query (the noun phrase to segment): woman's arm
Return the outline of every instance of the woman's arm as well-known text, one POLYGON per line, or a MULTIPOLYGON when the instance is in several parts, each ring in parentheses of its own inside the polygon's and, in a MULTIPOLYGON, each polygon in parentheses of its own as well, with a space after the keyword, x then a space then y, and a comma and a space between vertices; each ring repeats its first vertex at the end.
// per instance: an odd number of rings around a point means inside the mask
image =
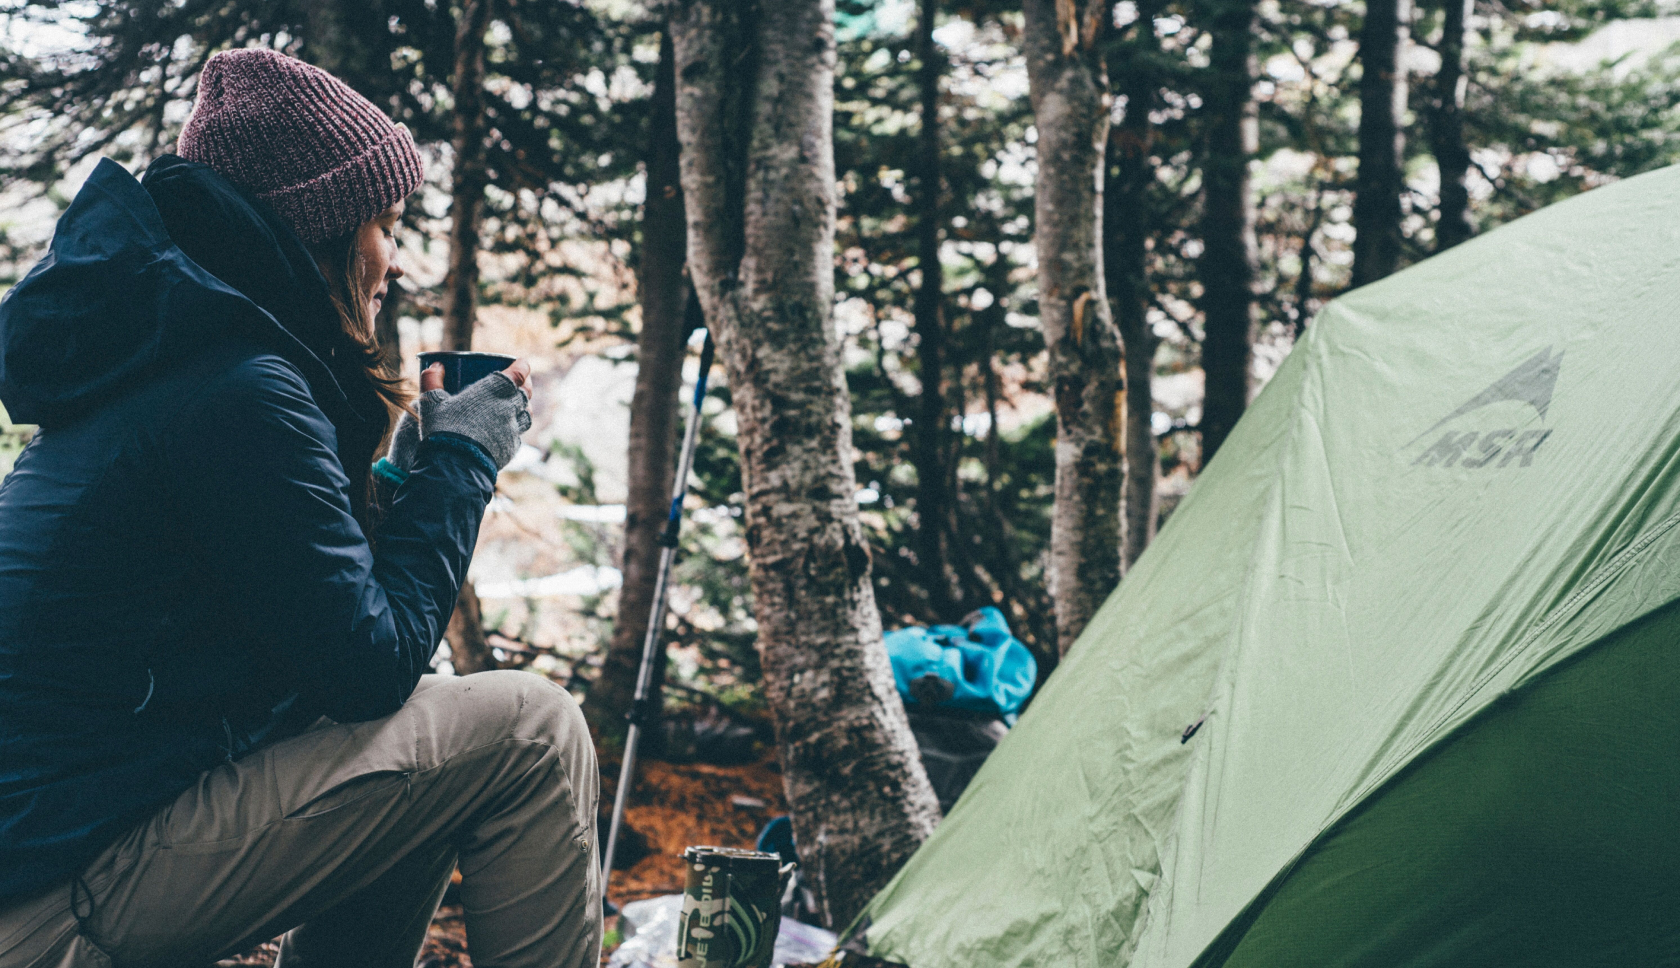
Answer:
POLYGON ((348 505, 346 475, 335 454, 333 427, 315 404, 300 374, 279 358, 264 356, 242 362, 179 414, 165 439, 179 484, 182 517, 229 601, 248 617, 249 632, 296 674, 303 698, 337 721, 359 721, 386 715, 401 706, 428 665, 454 607, 495 482, 489 461, 466 441, 434 440, 421 445, 408 479, 380 527, 378 557, 374 556, 348 505))

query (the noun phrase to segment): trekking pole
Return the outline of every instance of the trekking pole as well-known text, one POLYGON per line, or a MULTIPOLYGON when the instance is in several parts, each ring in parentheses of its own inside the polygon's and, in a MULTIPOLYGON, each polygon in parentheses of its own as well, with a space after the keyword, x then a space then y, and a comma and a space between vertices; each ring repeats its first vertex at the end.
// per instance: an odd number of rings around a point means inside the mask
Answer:
POLYGON ((661 696, 651 694, 654 665, 660 654, 658 647, 667 605, 669 577, 678 545, 682 505, 693 460, 708 376, 714 357, 713 341, 708 330, 702 348, 699 372, 687 420, 668 519, 659 539, 661 553, 650 617, 645 637, 634 697, 628 718, 629 724, 604 858, 602 895, 605 902, 612 874, 615 852, 634 772, 636 753, 642 728, 657 718, 662 708, 661 696))

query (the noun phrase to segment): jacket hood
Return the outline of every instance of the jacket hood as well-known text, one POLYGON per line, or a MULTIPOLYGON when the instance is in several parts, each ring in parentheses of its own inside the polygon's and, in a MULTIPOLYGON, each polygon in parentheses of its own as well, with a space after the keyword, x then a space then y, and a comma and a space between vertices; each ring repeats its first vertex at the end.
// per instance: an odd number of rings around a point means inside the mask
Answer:
POLYGON ((383 430, 383 407, 360 373, 359 352, 341 330, 324 280, 301 241, 270 209, 245 195, 209 168, 167 155, 150 166, 143 185, 113 161, 102 159, 59 221, 47 254, 0 302, 0 399, 13 421, 47 426, 74 419, 160 366, 238 334, 253 338, 301 369, 319 406, 342 432, 383 430))

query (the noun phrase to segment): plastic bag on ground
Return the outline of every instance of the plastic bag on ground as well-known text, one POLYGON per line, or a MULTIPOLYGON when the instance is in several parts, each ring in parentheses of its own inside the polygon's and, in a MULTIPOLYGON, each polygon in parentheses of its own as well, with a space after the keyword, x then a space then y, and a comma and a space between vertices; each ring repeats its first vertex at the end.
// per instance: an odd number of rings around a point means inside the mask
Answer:
MULTIPOLYGON (((613 952, 608 961, 609 968, 676 968, 676 936, 683 895, 673 894, 629 903, 623 907, 620 917, 621 932, 629 938, 613 952)), ((824 960, 837 943, 836 934, 783 916, 780 924, 772 961, 773 965, 814 964, 824 960)))

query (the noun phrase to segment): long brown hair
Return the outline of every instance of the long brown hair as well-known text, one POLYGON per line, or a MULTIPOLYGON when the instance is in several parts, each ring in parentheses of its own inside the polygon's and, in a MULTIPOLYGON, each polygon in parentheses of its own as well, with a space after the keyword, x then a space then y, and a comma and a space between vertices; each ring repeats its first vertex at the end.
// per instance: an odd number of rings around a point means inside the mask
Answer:
MULTIPOLYGON (((374 319, 368 315, 366 298, 357 291, 362 269, 361 255, 356 244, 359 227, 341 236, 308 246, 328 283, 329 296, 338 314, 342 331, 355 348, 362 373, 383 404, 387 415, 375 453, 383 453, 388 446, 391 433, 400 414, 408 408, 415 394, 400 373, 393 375, 385 370, 383 357, 378 343, 374 319)), ((365 487, 365 506, 354 509, 370 538, 381 510, 376 497, 378 493, 370 466, 365 487)))

